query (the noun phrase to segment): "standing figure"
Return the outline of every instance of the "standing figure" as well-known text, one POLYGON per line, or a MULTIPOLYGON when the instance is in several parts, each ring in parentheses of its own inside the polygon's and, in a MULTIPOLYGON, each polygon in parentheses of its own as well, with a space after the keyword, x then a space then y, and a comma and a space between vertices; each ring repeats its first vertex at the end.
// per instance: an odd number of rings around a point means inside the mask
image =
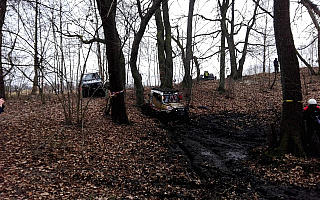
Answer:
POLYGON ((317 104, 317 101, 314 99, 309 99, 308 102, 308 106, 306 106, 303 110, 303 117, 306 136, 302 139, 304 140, 307 147, 311 148, 313 152, 318 151, 319 153, 320 148, 319 144, 320 134, 320 108, 317 104), (317 135, 318 139, 316 137, 317 135))
POLYGON ((0 98, 0 113, 4 112, 4 108, 5 108, 4 104, 5 102, 3 98, 0 98))
POLYGON ((275 58, 274 61, 274 67, 275 73, 278 73, 279 71, 279 64, 277 58, 275 58))
POLYGON ((204 71, 204 79, 208 79, 209 75, 208 71, 204 71))

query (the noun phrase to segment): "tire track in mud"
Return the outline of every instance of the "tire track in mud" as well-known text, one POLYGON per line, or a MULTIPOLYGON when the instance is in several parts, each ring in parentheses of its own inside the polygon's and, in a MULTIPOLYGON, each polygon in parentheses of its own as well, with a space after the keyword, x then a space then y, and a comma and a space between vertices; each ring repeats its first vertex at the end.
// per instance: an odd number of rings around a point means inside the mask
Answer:
POLYGON ((258 194, 260 199, 320 199, 320 192, 289 186, 282 186, 259 179, 243 164, 243 160, 251 160, 250 151, 254 148, 266 144, 268 129, 262 125, 255 117, 236 113, 222 113, 218 115, 199 116, 192 118, 189 124, 172 124, 166 127, 169 130, 172 144, 170 148, 174 154, 182 155, 189 164, 191 170, 195 172, 201 178, 202 186, 208 189, 212 198, 221 197, 233 191, 242 199, 249 199, 258 194))

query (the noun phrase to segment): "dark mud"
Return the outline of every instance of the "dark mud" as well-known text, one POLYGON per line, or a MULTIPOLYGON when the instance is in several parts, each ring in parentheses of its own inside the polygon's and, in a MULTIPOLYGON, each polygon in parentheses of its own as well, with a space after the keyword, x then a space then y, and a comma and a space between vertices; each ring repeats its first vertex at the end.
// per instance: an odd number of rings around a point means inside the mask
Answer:
POLYGON ((217 115, 199 116, 192 118, 189 124, 173 124, 166 126, 169 130, 172 144, 170 146, 172 153, 180 156, 181 162, 187 162, 190 170, 198 175, 201 180, 201 187, 204 187, 208 192, 198 199, 210 199, 223 198, 228 199, 232 198, 237 199, 308 199, 320 199, 320 194, 319 190, 315 189, 314 190, 284 185, 260 179, 253 174, 244 163, 245 160, 252 160, 257 159, 251 153, 254 148, 265 145, 268 141, 268 136, 269 130, 254 116, 245 115, 234 113, 222 113, 217 115))

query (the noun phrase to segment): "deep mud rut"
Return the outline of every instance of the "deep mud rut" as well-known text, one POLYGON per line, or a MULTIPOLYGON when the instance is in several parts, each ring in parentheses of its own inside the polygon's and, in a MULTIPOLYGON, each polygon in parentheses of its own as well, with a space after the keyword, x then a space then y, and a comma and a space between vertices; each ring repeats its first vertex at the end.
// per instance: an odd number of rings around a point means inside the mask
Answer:
POLYGON ((250 153, 253 148, 266 144, 269 130, 265 127, 261 126, 256 118, 252 116, 230 113, 224 113, 216 115, 199 116, 192 118, 189 124, 169 125, 169 130, 172 144, 170 146, 172 153, 180 155, 181 162, 187 162, 191 170, 199 176, 203 186, 209 192, 202 199, 206 198, 213 199, 221 197, 230 198, 230 194, 236 199, 311 199, 320 199, 320 195, 319 191, 289 186, 285 186, 259 179, 248 168, 243 161, 254 159, 250 153))

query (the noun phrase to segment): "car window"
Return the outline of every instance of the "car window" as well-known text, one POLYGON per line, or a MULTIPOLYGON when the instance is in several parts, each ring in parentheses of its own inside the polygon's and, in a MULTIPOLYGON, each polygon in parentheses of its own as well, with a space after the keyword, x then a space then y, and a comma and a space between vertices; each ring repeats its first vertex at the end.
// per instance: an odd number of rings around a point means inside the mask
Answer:
POLYGON ((172 101, 172 96, 170 95, 164 95, 164 100, 163 98, 164 103, 171 103, 172 101))
POLYGON ((83 79, 84 81, 88 81, 92 80, 92 74, 88 74, 84 76, 83 79))
POLYGON ((83 81, 100 80, 100 78, 98 74, 97 73, 93 73, 91 74, 87 74, 83 77, 83 81))
POLYGON ((164 94, 163 102, 166 103, 175 103, 179 102, 179 98, 178 98, 177 94, 166 94, 165 96, 164 94))

